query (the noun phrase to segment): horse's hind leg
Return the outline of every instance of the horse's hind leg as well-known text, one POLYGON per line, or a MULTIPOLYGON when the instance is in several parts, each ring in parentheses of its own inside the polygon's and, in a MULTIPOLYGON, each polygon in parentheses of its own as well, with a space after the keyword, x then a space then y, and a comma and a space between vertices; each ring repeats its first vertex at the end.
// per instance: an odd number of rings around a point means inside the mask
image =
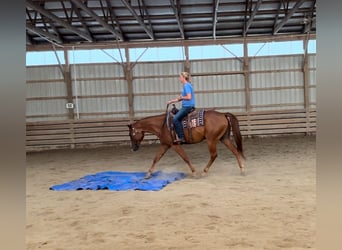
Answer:
POLYGON ((203 175, 204 175, 208 172, 210 167, 217 157, 217 149, 216 147, 217 141, 213 141, 207 140, 208 147, 210 154, 210 158, 206 166, 203 170, 202 176, 203 175))
POLYGON ((231 141, 230 139, 226 138, 222 138, 221 141, 228 149, 230 149, 235 156, 238 162, 240 169, 240 171, 241 175, 245 175, 244 170, 244 164, 242 159, 243 159, 242 155, 239 153, 237 149, 231 141))

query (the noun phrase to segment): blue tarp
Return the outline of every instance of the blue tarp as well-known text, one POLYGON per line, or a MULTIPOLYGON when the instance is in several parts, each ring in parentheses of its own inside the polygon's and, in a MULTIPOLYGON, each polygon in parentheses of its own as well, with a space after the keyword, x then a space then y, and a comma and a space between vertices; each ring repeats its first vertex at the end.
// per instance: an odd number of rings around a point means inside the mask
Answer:
POLYGON ((85 176, 77 180, 73 180, 62 184, 51 186, 49 190, 61 191, 84 190, 110 190, 117 191, 132 190, 153 191, 157 191, 161 189, 168 184, 181 179, 185 178, 186 174, 179 172, 165 173, 161 171, 154 172, 149 179, 145 179, 146 172, 125 172, 107 171, 85 176))

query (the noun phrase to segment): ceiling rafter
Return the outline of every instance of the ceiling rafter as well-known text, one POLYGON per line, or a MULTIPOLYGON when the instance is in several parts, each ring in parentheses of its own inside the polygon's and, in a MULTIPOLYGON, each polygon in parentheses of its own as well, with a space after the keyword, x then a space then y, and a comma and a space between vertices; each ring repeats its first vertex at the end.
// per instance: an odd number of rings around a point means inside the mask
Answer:
POLYGON ((215 5, 213 19, 213 38, 216 39, 216 29, 218 20, 217 13, 218 15, 219 4, 219 0, 215 0, 215 5))
POLYGON ((61 42, 62 44, 63 40, 56 27, 52 21, 48 18, 44 16, 40 17, 42 18, 43 24, 45 28, 45 31, 48 33, 51 28, 55 34, 61 42))
POLYGON ((278 33, 278 32, 285 24, 293 15, 303 3, 304 2, 306 1, 304 0, 299 0, 295 5, 287 14, 275 27, 273 33, 274 34, 278 33))
POLYGON ((110 14, 110 18, 113 25, 114 27, 114 22, 115 20, 115 25, 116 27, 122 35, 123 36, 123 40, 125 40, 124 37, 124 33, 123 35, 122 29, 118 20, 117 16, 115 14, 112 6, 110 0, 106 0, 107 7, 109 10, 110 14), (114 21, 113 19, 114 17, 114 21))
POLYGON ((38 28, 34 26, 31 24, 26 24, 26 29, 34 33, 46 38, 51 41, 61 44, 62 44, 62 40, 59 37, 52 34, 40 28, 38 28))
POLYGON ((155 39, 154 36, 153 32, 148 28, 141 18, 137 15, 135 11, 131 5, 127 0, 121 0, 122 2, 125 6, 131 13, 135 18, 151 39, 153 40, 155 39))
MULTIPOLYGON (((188 40, 192 41, 205 39, 218 40, 229 38, 247 38, 252 37, 304 35, 315 36, 316 30, 316 9, 315 0, 305 0, 301 6, 295 4, 301 0, 238 0, 230 1, 208 0, 203 1, 185 0, 91 0, 26 0, 26 23, 34 27, 49 33, 54 36, 59 36, 63 46, 88 46, 100 44, 104 46, 111 46, 114 39, 122 45, 127 43, 132 44, 143 42, 157 43, 159 41, 166 41, 171 42, 175 40, 183 41, 188 40), (80 3, 87 8, 88 12, 77 6, 75 1, 80 3), (120 40, 113 32, 121 35, 124 40, 120 40), (94 15, 88 15, 90 9, 94 15)), ((49 45, 49 40, 41 34, 34 33, 27 29, 26 33, 30 39, 26 39, 27 49, 40 46, 49 45)))
POLYGON ((252 23, 253 22, 257 12, 258 12, 259 9, 262 2, 262 0, 258 0, 258 1, 255 6, 251 15, 250 16, 250 17, 247 22, 246 27, 245 25, 244 35, 246 35, 252 23))
POLYGON ((68 22, 71 23, 72 23, 72 19, 73 11, 72 9, 70 15, 70 19, 69 20, 69 16, 64 3, 63 1, 60 1, 61 5, 62 5, 63 11, 68 22))
MULTIPOLYGON (((150 17, 147 6, 146 5, 144 0, 140 0, 138 0, 139 6, 140 9, 140 1, 141 1, 142 5, 143 12, 146 12, 147 20, 148 21, 150 30, 153 31, 152 26, 152 25, 150 17)), ((144 16, 143 17, 144 19, 144 16)))
POLYGON ((180 13, 180 8, 178 8, 179 6, 179 0, 177 0, 177 7, 175 4, 174 0, 170 0, 171 6, 175 15, 177 23, 181 36, 182 39, 186 39, 185 38, 184 28, 180 13))
POLYGON ((78 0, 69 0, 73 3, 78 7, 84 11, 89 15, 92 17, 99 23, 107 30, 115 36, 115 37, 121 39, 119 40, 123 40, 123 38, 122 34, 118 32, 111 26, 103 20, 103 18, 97 15, 96 14, 95 12, 88 8, 88 7, 78 0))
POLYGON ((62 26, 75 33, 81 37, 85 39, 90 42, 93 42, 93 40, 89 35, 74 27, 47 10, 35 4, 30 0, 26 0, 26 6, 27 6, 45 16, 49 18, 57 23, 62 26))
POLYGON ((72 8, 71 13, 70 19, 72 19, 72 13, 74 10, 77 16, 80 20, 83 28, 92 39, 94 40, 88 27, 85 23, 83 19, 83 17, 80 11, 74 3, 71 3, 72 8))
POLYGON ((314 0, 311 7, 310 12, 311 13, 309 17, 306 18, 308 19, 303 21, 305 25, 304 27, 304 31, 302 32, 306 33, 310 32, 310 31, 312 27, 313 19, 314 19, 313 14, 315 8, 316 2, 316 0, 314 0))

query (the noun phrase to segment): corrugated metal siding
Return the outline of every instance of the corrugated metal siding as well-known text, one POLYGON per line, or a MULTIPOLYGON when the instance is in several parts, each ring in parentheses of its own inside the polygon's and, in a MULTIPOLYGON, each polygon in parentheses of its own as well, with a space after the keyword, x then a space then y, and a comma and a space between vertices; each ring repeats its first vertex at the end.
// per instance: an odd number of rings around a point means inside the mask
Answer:
POLYGON ((26 79, 28 83, 26 87, 26 98, 37 98, 37 100, 26 100, 26 111, 27 121, 35 121, 58 120, 63 120, 68 118, 68 112, 65 106, 66 105, 66 88, 60 68, 55 65, 50 66, 43 66, 39 67, 35 66, 31 67, 27 67, 26 72, 26 79), (49 98, 48 100, 40 99, 38 98, 49 98), (57 116, 45 117, 49 115, 55 115, 57 116), (65 99, 59 99, 63 96, 65 99), (58 99, 52 99, 57 97, 58 99))
MULTIPOLYGON (((302 64, 304 59, 302 55, 256 57, 250 59, 251 70, 250 79, 250 91, 252 110, 271 110, 303 108, 304 101, 302 64)), ((120 64, 113 63, 111 64, 89 64, 75 65, 76 73, 74 77, 74 67, 70 67, 73 83, 73 94, 78 96, 78 111, 82 118, 103 117, 128 117, 128 90, 123 70, 120 64), (74 85, 77 84, 77 92, 74 85)), ((245 111, 245 80, 242 70, 242 64, 239 59, 226 59, 208 60, 202 61, 198 60, 190 62, 191 66, 192 80, 196 91, 197 107, 211 108, 215 107, 229 111, 245 111)), ((179 82, 178 75, 184 68, 184 61, 168 62, 136 63, 133 69, 133 90, 135 115, 140 117, 157 114, 165 110, 167 101, 180 93, 182 86, 179 82)), ((45 100, 27 100, 27 116, 44 115, 54 114, 56 117, 31 118, 44 120, 57 119, 67 117, 66 100, 66 87, 61 73, 58 66, 47 66, 35 67, 27 67, 27 98, 49 98, 45 100), (53 101, 53 97, 60 98, 53 101)), ((310 102, 313 107, 316 101, 316 55, 309 55, 309 63, 310 102)))
POLYGON ((316 65, 316 55, 314 54, 309 54, 308 57, 308 64, 309 68, 314 68, 318 67, 316 65))
POLYGON ((142 78, 133 80, 133 91, 135 95, 151 93, 160 93, 162 96, 164 93, 173 92, 179 92, 179 94, 182 87, 181 83, 179 81, 178 77, 172 78, 174 77, 171 78, 142 78))
POLYGON ((227 59, 221 60, 223 59, 220 59, 216 60, 210 60, 202 61, 204 60, 190 62, 191 68, 192 73, 198 73, 205 74, 203 73, 222 72, 227 72, 242 71, 243 69, 243 64, 240 60, 236 59, 227 59))
POLYGON ((136 77, 159 76, 163 76, 173 75, 178 76, 181 71, 183 71, 184 67, 184 62, 179 61, 175 61, 173 62, 153 62, 137 63, 133 68, 133 75, 136 77))
POLYGON ((196 96, 197 107, 200 108, 213 108, 226 109, 231 110, 231 109, 244 111, 245 109, 240 107, 245 107, 245 96, 244 92, 228 92, 226 93, 197 93, 196 96))
POLYGON ((60 70, 59 66, 53 65, 51 66, 35 66, 27 67, 26 70, 26 81, 38 81, 55 80, 60 79, 58 80, 63 80, 63 76, 60 70))
POLYGON ((121 64, 115 63, 109 64, 84 64, 76 65, 76 68, 71 67, 73 95, 78 97, 73 100, 77 107, 75 111, 79 113, 80 118, 111 117, 128 117, 128 107, 127 94, 128 92, 126 80, 124 78, 124 72, 121 64), (108 95, 113 95, 113 97, 109 97, 108 95))
MULTIPOLYGON (((26 115, 30 115, 34 116, 41 115, 65 115, 65 118, 67 118, 67 114, 68 112, 66 108, 66 100, 35 100, 31 101, 27 101, 26 110, 26 115)), ((39 119, 41 120, 45 120, 45 118, 43 119, 39 119)), ((59 118, 54 118, 57 119, 59 118)))
POLYGON ((279 56, 259 57, 251 58, 250 61, 250 67, 251 71, 270 70, 275 70, 296 69, 301 69, 303 64, 303 56, 301 55, 296 55, 292 56, 279 56))
POLYGON ((275 90, 255 91, 251 96, 251 104, 254 105, 266 105, 273 104, 277 105, 277 104, 298 103, 304 103, 303 97, 304 93, 303 89, 284 89, 282 90, 275 90))
POLYGON ((250 79, 250 87, 253 88, 261 88, 280 87, 284 87, 303 86, 303 72, 294 71, 292 72, 284 72, 262 73, 257 73, 251 74, 250 79))
POLYGON ((304 78, 302 70, 303 64, 303 55, 292 55, 290 56, 278 56, 255 58, 251 58, 250 90, 252 111, 271 110, 278 110, 299 108, 303 108, 304 102, 304 78), (258 72, 253 73, 253 71, 262 71, 258 72), (273 70, 274 72, 269 72, 273 70))
POLYGON ((315 103, 310 106, 313 108, 317 107, 316 106, 316 88, 311 88, 309 89, 310 103, 315 103))
POLYGON ((241 74, 236 74, 232 75, 220 75, 208 76, 192 77, 194 86, 196 89, 196 91, 211 91, 232 90, 243 89, 245 88, 244 83, 244 76, 241 74))
POLYGON ((313 86, 317 85, 316 72, 315 70, 310 70, 309 73, 309 85, 315 85, 313 86))
POLYGON ((182 86, 179 80, 179 74, 184 68, 184 61, 174 61, 172 62, 150 62, 138 63, 134 66, 133 71, 134 80, 133 81, 134 105, 135 117, 142 117, 160 114, 165 111, 167 101, 180 94, 182 86))
POLYGON ((27 84, 26 89, 26 96, 27 98, 38 97, 66 97, 67 95, 66 86, 64 82, 53 82, 43 83, 39 82, 41 83, 27 84))
POLYGON ((79 64, 74 67, 73 64, 70 69, 71 77, 74 79, 76 75, 76 79, 91 78, 109 78, 120 77, 124 77, 124 72, 122 67, 121 64, 113 63, 111 64, 79 64))
POLYGON ((241 110, 240 106, 245 106, 244 76, 241 74, 235 74, 231 75, 217 75, 209 76, 193 77, 193 82, 196 93, 196 107, 209 108, 225 107, 229 110, 230 109, 241 110))
POLYGON ((79 96, 99 95, 122 94, 127 94, 127 85, 126 81, 122 80, 77 80, 79 81, 74 81, 73 84, 73 91, 74 95, 76 92, 75 89, 77 85, 77 92, 79 96))
MULTIPOLYGON (((119 112, 128 112, 128 107, 127 98, 125 97, 118 97, 114 98, 110 97, 103 97, 99 98, 82 98, 78 99, 78 107, 79 113, 94 113, 119 112)), ((123 116, 125 115, 120 115, 123 116)))

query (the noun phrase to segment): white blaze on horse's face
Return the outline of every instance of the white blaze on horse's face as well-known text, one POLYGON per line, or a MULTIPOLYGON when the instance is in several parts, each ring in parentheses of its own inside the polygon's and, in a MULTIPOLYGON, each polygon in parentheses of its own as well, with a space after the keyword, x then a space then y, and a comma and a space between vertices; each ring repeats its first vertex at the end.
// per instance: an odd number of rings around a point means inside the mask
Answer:
POLYGON ((130 130, 130 134, 131 144, 132 150, 135 151, 139 149, 140 144, 144 137, 144 132, 140 129, 135 128, 132 124, 130 127, 129 125, 130 130))

